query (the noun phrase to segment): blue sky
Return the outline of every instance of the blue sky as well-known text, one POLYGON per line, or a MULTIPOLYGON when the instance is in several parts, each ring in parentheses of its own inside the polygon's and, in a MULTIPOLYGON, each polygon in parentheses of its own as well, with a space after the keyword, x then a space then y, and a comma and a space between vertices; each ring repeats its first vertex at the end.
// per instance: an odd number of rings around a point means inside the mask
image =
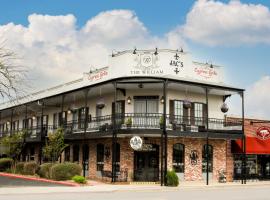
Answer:
MULTIPOLYGON (((51 40, 40 39, 44 28, 44 33, 53 38, 57 38, 52 32, 52 30, 46 30, 52 19, 48 19, 44 16, 62 16, 73 15, 62 19, 55 19, 53 23, 57 24, 57 20, 62 21, 59 26, 63 26, 67 25, 66 32, 80 32, 85 29, 87 22, 100 15, 99 20, 93 24, 100 22, 105 19, 108 13, 100 16, 102 12, 109 12, 113 10, 122 10, 134 13, 127 20, 131 21, 130 25, 131 29, 134 34, 122 30, 121 34, 127 38, 135 38, 134 42, 129 43, 131 49, 138 42, 138 48, 148 42, 154 45, 154 38, 158 38, 158 44, 162 45, 166 43, 168 34, 174 34, 170 40, 175 46, 183 44, 193 55, 194 59, 200 61, 209 61, 225 67, 227 75, 227 82, 232 85, 248 89, 248 98, 251 98, 251 94, 259 88, 258 95, 268 93, 260 88, 270 88, 270 37, 270 0, 244 0, 240 1, 220 0, 211 1, 203 0, 198 1, 194 0, 172 0, 168 1, 150 0, 145 1, 141 0, 136 1, 126 0, 104 1, 106 0, 56 0, 2 0, 0 10, 0 36, 6 39, 4 34, 7 34, 8 45, 17 49, 24 45, 24 52, 34 51, 33 45, 31 50, 25 48, 30 46, 26 44, 33 30, 39 33, 34 36, 39 38, 34 47, 37 48, 51 44, 51 40), (8 27, 8 31, 3 31, 1 36, 1 25, 4 30, 9 23, 14 23, 14 26, 8 27), (20 45, 15 44, 14 40, 23 40, 20 45), (20 34, 24 34, 24 38, 20 38, 20 34), (30 21, 27 17, 32 16, 30 21), (235 12, 238 8, 239 12, 235 12)), ((121 48, 125 48, 125 45, 116 45, 112 40, 108 39, 109 46, 102 42, 101 48, 98 39, 93 43, 102 49, 106 48, 108 50, 121 48)), ((56 60, 62 64, 64 63, 58 56, 51 61, 44 60, 35 61, 35 66, 40 64, 41 67, 45 62, 49 66, 47 72, 52 69, 52 63, 57 69, 56 60)), ((51 84, 47 80, 53 80, 53 76, 47 75, 49 78, 43 80, 42 86, 51 84)), ((261 95, 261 103, 270 100, 270 95, 267 96, 261 95)), ((41 74, 45 75, 46 71, 41 72, 36 69, 36 78, 41 74)), ((116 14, 120 16, 130 14, 124 12, 120 12, 116 14)), ((113 36, 115 41, 120 41, 120 37, 113 36)), ((110 31, 101 29, 107 34, 110 35, 110 31)), ((116 18, 117 23, 122 23, 120 19, 116 18)), ((72 49, 73 43, 66 49, 72 49)), ((253 114, 258 109, 254 107, 253 114)), ((92 51, 86 48, 86 52, 92 51)), ((40 57, 46 53, 40 53, 40 57)), ((29 65, 34 64, 30 60, 29 65)), ((264 112, 260 116, 265 116, 264 112)), ((172 48, 173 44, 168 45, 172 48)), ((269 105, 267 112, 270 111, 269 105)))

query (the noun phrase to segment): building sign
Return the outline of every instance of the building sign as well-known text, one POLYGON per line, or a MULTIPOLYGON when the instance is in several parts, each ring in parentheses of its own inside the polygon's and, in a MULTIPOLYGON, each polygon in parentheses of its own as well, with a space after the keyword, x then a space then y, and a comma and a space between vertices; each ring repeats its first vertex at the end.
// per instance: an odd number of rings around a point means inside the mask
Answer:
POLYGON ((258 138, 262 140, 266 140, 270 138, 270 127, 263 126, 259 128, 258 128, 256 132, 257 139, 258 138))
POLYGON ((211 67, 196 67, 195 66, 194 71, 197 75, 202 77, 206 79, 210 79, 218 75, 216 70, 211 67))
POLYGON ((109 57, 108 67, 106 67, 93 71, 89 73, 85 73, 84 81, 85 85, 89 85, 109 80, 118 78, 137 77, 153 77, 168 78, 172 79, 181 80, 187 79, 189 81, 193 81, 198 82, 203 81, 215 83, 223 83, 223 73, 222 68, 218 66, 195 62, 192 61, 192 57, 189 53, 172 50, 161 49, 156 51, 154 50, 128 51, 121 52, 109 57))
POLYGON ((141 137, 137 136, 133 136, 130 140, 130 145, 132 149, 137 150, 141 149, 143 144, 143 141, 141 137))
POLYGON ((148 144, 144 143, 140 149, 138 149, 138 151, 151 152, 157 151, 157 147, 156 146, 152 144, 148 144))
POLYGON ((196 165, 198 161, 198 152, 195 150, 191 150, 190 156, 188 157, 190 157, 190 161, 191 165, 196 165))

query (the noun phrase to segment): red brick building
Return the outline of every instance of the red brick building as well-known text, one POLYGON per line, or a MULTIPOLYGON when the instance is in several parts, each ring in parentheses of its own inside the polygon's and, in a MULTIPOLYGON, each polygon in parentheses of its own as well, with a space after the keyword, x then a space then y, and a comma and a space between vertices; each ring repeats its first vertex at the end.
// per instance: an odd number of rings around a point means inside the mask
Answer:
POLYGON ((135 50, 125 51, 110 56, 108 66, 85 73, 83 78, 31 94, 14 102, 8 102, 0 104, 0 136, 10 135, 22 129, 27 131, 31 134, 26 140, 27 144, 21 160, 35 160, 40 163, 44 162, 42 148, 47 138, 47 134, 54 131, 59 127, 63 127, 65 140, 69 145, 62 154, 61 161, 78 162, 83 166, 83 175, 96 179, 115 181, 158 181, 163 185, 166 181, 166 170, 175 170, 181 181, 194 181, 203 180, 207 183, 211 181, 218 181, 221 172, 225 173, 229 182, 233 177, 233 156, 231 152, 231 142, 243 138, 243 124, 237 119, 226 119, 225 114, 228 110, 226 99, 232 95, 239 96, 242 104, 241 111, 244 107, 244 90, 226 85, 222 80, 222 68, 216 65, 193 62, 190 55, 186 52, 174 50, 135 50))

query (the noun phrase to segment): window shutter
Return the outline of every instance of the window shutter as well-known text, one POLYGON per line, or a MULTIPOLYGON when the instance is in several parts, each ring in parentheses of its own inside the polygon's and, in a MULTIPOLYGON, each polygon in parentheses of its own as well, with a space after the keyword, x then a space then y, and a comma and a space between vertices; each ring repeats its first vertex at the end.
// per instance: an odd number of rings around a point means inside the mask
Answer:
POLYGON ((206 125, 207 121, 207 104, 203 104, 203 125, 207 126, 206 125))
POLYGON ((195 119, 196 121, 195 116, 195 103, 192 102, 191 104, 190 115, 190 121, 191 125, 195 125, 195 119))
POLYGON ((170 123, 173 124, 175 119, 175 118, 174 114, 175 116, 174 109, 174 100, 170 100, 169 103, 169 109, 170 119, 170 123))

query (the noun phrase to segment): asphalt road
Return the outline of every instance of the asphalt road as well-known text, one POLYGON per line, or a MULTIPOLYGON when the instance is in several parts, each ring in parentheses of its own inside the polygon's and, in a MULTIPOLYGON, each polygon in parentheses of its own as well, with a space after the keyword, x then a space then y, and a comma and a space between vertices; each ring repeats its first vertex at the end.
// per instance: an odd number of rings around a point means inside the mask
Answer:
POLYGON ((145 200, 169 200, 173 199, 188 200, 270 200, 270 186, 265 186, 255 187, 253 186, 251 187, 220 188, 184 189, 179 189, 176 191, 126 191, 104 192, 95 193, 93 192, 62 192, 56 193, 24 194, 12 194, 0 195, 0 200, 14 199, 15 200, 64 200, 87 200, 91 199, 96 200, 145 200))
POLYGON ((42 186, 59 187, 59 186, 61 187, 62 185, 50 183, 35 181, 27 180, 16 178, 7 177, 3 176, 0 176, 0 187, 23 187, 28 186, 35 187, 42 186))

